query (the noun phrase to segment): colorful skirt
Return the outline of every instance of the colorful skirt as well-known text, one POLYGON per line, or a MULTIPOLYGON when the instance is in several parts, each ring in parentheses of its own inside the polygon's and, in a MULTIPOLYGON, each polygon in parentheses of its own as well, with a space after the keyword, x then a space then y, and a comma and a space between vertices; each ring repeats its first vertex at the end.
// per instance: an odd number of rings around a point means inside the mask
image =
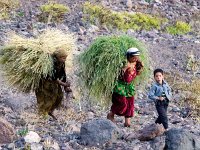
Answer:
POLYGON ((133 117, 134 115, 134 96, 130 97, 126 97, 118 94, 117 93, 113 93, 112 96, 112 103, 113 103, 111 107, 111 111, 115 114, 120 116, 124 116, 128 118, 129 117, 133 117))
POLYGON ((42 80, 39 85, 39 87, 35 92, 37 100, 38 107, 40 115, 41 114, 47 114, 55 109, 59 107, 63 99, 63 94, 61 86, 54 81, 46 80, 42 80))

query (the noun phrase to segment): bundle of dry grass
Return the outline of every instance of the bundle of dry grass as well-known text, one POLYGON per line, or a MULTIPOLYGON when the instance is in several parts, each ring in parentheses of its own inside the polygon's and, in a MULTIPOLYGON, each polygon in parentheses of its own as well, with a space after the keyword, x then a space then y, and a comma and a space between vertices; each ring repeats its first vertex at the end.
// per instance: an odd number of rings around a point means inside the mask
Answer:
POLYGON ((55 29, 47 29, 46 31, 39 35, 35 38, 27 38, 17 35, 13 33, 8 36, 8 41, 2 51, 1 62, 3 64, 8 80, 10 84, 16 86, 20 91, 27 92, 34 91, 38 86, 40 79, 48 76, 52 76, 53 66, 53 60, 52 55, 58 48, 62 48, 68 52, 75 48, 75 40, 72 34, 66 34, 59 30, 55 29))

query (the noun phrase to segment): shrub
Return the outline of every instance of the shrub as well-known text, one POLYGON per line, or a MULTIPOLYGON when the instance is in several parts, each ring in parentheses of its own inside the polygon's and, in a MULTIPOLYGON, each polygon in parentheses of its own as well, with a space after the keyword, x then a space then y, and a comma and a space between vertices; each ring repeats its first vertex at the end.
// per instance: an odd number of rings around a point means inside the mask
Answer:
POLYGON ((132 14, 127 12, 119 12, 113 11, 109 9, 103 7, 99 5, 92 5, 91 3, 87 2, 84 5, 83 10, 85 17, 84 19, 94 24, 106 25, 111 28, 117 28, 121 30, 125 30, 129 29, 140 30, 144 29, 147 30, 156 29, 160 29, 161 24, 166 20, 158 18, 147 14, 137 13, 132 14))
POLYGON ((183 99, 185 104, 190 108, 191 113, 191 117, 192 117, 196 120, 200 122, 200 116, 199 118, 200 110, 200 85, 199 87, 200 83, 200 79, 194 79, 190 82, 178 83, 175 85, 175 87, 183 92, 186 92, 184 99, 183 99))
POLYGON ((53 59, 51 56, 57 48, 62 48, 67 51, 71 51, 74 47, 74 37, 70 34, 65 34, 61 31, 56 29, 48 29, 43 33, 39 35, 35 38, 27 38, 14 34, 9 35, 8 39, 8 43, 5 44, 2 50, 1 60, 1 64, 3 64, 3 68, 6 73, 6 75, 10 84, 16 86, 20 91, 27 92, 33 91, 38 88, 40 79, 48 76, 52 76, 53 66, 53 59))
POLYGON ((19 0, 1 0, 0 3, 0 19, 8 19, 9 17, 9 13, 11 10, 16 8, 19 7, 19 0))
POLYGON ((52 3, 48 4, 46 4, 41 6, 40 8, 42 12, 42 14, 40 16, 40 20, 44 22, 61 22, 63 21, 63 17, 65 13, 69 12, 69 7, 66 6, 62 4, 52 3))
POLYGON ((167 32, 171 34, 176 35, 185 34, 191 31, 191 28, 189 24, 181 21, 177 21, 175 25, 174 26, 170 26, 166 27, 167 32))
MULTIPOLYGON (((89 94, 94 97, 98 99, 103 97, 106 100, 111 96, 113 88, 114 88, 116 79, 117 79, 120 71, 124 63, 126 63, 126 59, 125 54, 127 50, 128 49, 132 47, 136 47, 141 51, 141 55, 140 57, 144 64, 144 69, 143 73, 134 80, 135 84, 143 83, 147 78, 149 74, 148 71, 149 64, 148 59, 148 55, 146 50, 141 43, 137 40, 128 36, 122 35, 124 36, 104 36, 96 39, 91 45, 80 57, 79 64, 80 62, 80 75, 82 80, 80 81, 83 81, 85 86, 89 89, 89 94)), ((108 103, 104 100, 105 104, 107 104, 108 103)))

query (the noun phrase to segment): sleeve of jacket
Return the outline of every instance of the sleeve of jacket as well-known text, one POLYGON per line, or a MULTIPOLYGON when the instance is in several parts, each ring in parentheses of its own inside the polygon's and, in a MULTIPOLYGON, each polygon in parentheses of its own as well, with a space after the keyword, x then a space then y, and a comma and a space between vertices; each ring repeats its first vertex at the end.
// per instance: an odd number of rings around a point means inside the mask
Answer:
POLYGON ((172 92, 170 87, 169 86, 168 84, 167 86, 167 96, 168 100, 172 101, 170 100, 172 100, 172 92))
POLYGON ((154 84, 150 89, 150 90, 148 94, 148 98, 154 101, 156 101, 158 97, 155 95, 156 90, 156 86, 154 84))

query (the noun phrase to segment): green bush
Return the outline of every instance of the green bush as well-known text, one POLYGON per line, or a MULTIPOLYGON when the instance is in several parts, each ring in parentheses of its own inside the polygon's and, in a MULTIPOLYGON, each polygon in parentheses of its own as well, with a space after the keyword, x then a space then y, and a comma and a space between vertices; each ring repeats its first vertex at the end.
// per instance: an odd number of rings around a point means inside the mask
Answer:
POLYGON ((9 16, 9 12, 18 7, 19 7, 19 0, 1 0, 0 3, 0 20, 3 19, 7 19, 11 16, 9 16))
POLYGON ((141 55, 140 58, 144 64, 144 69, 143 73, 134 80, 135 84, 141 83, 141 86, 147 78, 149 74, 148 70, 149 64, 147 51, 139 41, 131 37, 122 35, 124 36, 104 36, 96 39, 92 44, 80 57, 79 64, 80 62, 80 71, 81 81, 83 81, 85 86, 86 86, 90 93, 89 94, 97 98, 102 98, 103 96, 106 101, 111 95, 113 87, 114 89, 116 79, 117 79, 120 71, 123 66, 123 64, 127 61, 125 56, 126 50, 132 47, 136 47, 141 51, 141 55))
POLYGON ((40 8, 42 12, 42 14, 40 16, 40 20, 44 22, 61 22, 63 21, 63 17, 65 13, 69 12, 69 7, 66 6, 62 4, 52 3, 48 4, 46 4, 41 6, 40 8))
POLYGON ((125 30, 130 29, 139 30, 146 29, 144 30, 160 29, 161 25, 165 20, 160 18, 154 17, 150 15, 147 14, 137 13, 132 14, 127 12, 119 12, 113 11, 102 6, 98 5, 92 5, 91 3, 87 2, 86 2, 83 7, 83 11, 85 15, 85 17, 84 19, 94 24, 106 25, 107 26, 111 28, 117 28, 121 30, 125 30))
POLYGON ((189 24, 181 21, 177 21, 175 25, 174 26, 170 26, 166 28, 167 32, 171 34, 176 35, 185 34, 191 31, 191 28, 189 24))

